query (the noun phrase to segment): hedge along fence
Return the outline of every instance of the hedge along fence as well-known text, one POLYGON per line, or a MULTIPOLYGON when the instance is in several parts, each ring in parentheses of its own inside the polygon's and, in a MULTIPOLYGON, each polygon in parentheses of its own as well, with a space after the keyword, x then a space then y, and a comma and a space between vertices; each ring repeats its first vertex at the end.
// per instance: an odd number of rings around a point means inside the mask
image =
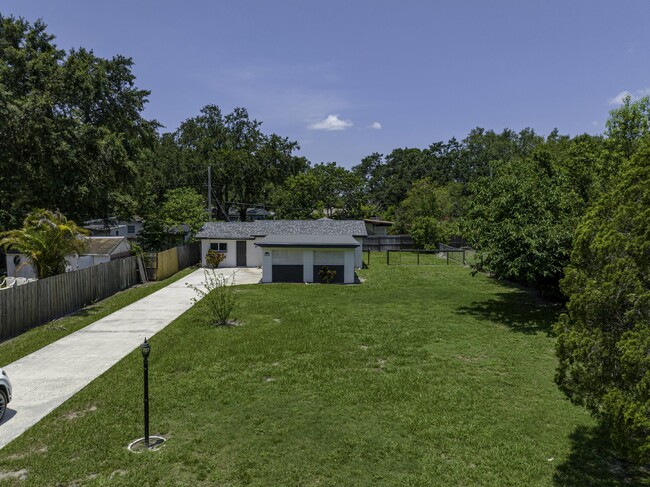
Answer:
POLYGON ((91 303, 109 297, 117 292, 128 288, 138 283, 138 277, 136 257, 128 257, 76 271, 61 274, 12 288, 0 290, 0 341, 16 336, 25 331, 78 310, 91 303))
POLYGON ((162 280, 174 274, 179 271, 197 263, 200 261, 200 242, 190 244, 155 253, 149 253, 145 254, 145 262, 147 278, 153 281, 162 280))

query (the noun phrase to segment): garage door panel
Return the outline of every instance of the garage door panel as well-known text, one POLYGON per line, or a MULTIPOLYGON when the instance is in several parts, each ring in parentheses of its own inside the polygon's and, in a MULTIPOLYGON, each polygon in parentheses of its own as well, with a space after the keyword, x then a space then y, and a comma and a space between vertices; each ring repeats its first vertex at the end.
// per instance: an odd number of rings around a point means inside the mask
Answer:
POLYGON ((273 282, 303 282, 303 265, 273 265, 272 268, 273 282))
POLYGON ((321 265, 336 266, 344 266, 344 253, 340 251, 328 251, 318 250, 314 252, 314 265, 323 266, 321 265))

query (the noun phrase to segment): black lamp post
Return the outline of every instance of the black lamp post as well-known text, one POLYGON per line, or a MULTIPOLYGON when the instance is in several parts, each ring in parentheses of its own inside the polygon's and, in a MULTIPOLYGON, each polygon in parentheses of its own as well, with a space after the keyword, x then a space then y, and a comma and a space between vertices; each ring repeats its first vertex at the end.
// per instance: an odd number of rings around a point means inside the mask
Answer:
POLYGON ((144 443, 146 448, 149 448, 149 405, 148 382, 148 357, 150 353, 151 348, 146 338, 140 347, 143 358, 144 376, 144 426, 145 430, 144 437, 144 443))

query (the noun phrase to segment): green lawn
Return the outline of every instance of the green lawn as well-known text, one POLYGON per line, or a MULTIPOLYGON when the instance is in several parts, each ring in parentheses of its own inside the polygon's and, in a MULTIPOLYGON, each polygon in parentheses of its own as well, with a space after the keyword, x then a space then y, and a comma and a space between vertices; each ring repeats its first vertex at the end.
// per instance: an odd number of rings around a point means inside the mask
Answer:
POLYGON ((237 288, 241 305, 236 316, 243 326, 213 329, 200 303, 151 339, 151 400, 152 432, 169 438, 160 452, 128 453, 126 445, 141 434, 141 358, 137 350, 1 452, 0 472, 27 470, 27 480, 15 485, 76 485, 361 486, 452 486, 619 485, 626 480, 637 486, 644 480, 624 464, 610 457, 587 413, 566 401, 553 383, 555 361, 549 327, 558 309, 515 287, 503 285, 460 266, 386 266, 373 254, 370 268, 357 273, 365 282, 359 286, 315 285, 256 285, 237 288))
POLYGON ((190 267, 160 282, 151 282, 145 285, 141 285, 128 289, 80 310, 75 313, 32 329, 12 339, 0 343, 0 367, 5 366, 57 340, 90 324, 184 277, 195 270, 195 267, 190 267))

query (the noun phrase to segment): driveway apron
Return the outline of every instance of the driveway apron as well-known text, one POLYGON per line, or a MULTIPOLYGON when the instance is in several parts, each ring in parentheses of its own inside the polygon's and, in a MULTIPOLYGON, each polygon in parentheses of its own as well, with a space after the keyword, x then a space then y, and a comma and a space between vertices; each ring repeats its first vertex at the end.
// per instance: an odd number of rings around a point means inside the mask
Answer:
MULTIPOLYGON (((201 287, 204 280, 204 269, 199 269, 184 278, 154 293, 99 320, 94 323, 4 367, 13 385, 13 398, 0 425, 0 449, 12 441, 139 346, 145 338, 153 336, 191 307, 196 294, 187 284, 201 287)), ((259 283, 261 279, 261 270, 254 268, 218 269, 230 280, 234 272, 236 285, 259 283)))

